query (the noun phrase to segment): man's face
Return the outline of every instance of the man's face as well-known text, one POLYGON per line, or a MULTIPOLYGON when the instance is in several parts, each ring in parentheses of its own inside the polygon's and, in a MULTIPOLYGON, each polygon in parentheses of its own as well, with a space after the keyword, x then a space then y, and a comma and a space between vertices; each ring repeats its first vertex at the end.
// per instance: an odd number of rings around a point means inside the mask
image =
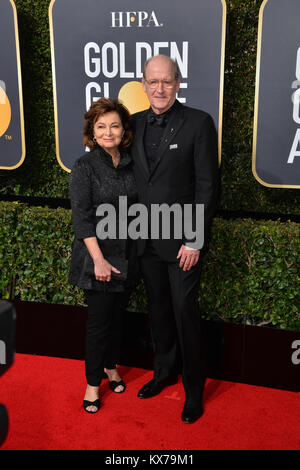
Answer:
POLYGON ((176 94, 179 90, 180 80, 178 77, 177 81, 174 76, 174 71, 172 63, 168 59, 162 58, 153 58, 148 64, 145 71, 146 77, 142 79, 143 88, 148 97, 151 107, 155 113, 160 114, 168 110, 173 104, 176 98, 176 94))

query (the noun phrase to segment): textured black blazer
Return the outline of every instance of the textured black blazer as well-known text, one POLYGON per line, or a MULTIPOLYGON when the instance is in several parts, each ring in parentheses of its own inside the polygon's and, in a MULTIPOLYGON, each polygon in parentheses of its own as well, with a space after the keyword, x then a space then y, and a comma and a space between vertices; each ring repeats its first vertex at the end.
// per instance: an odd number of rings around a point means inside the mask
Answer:
MULTIPOLYGON (((134 162, 134 169, 139 197, 139 201, 146 205, 166 203, 170 205, 174 203, 185 204, 204 204, 205 232, 203 252, 207 249, 208 245, 210 227, 216 206, 218 179, 218 155, 217 134, 212 117, 206 112, 185 106, 176 100, 174 110, 166 126, 163 138, 159 147, 157 163, 150 174, 144 147, 144 136, 148 110, 133 114, 134 133, 135 137, 131 152, 134 162)), ((182 240, 174 239, 168 240, 160 239, 152 241, 162 258, 168 261, 175 261, 181 244, 189 242, 183 236, 182 240)), ((140 256, 145 248, 145 241, 140 241, 138 250, 140 256)))
POLYGON ((73 244, 69 276, 69 283, 76 285, 84 289, 94 289, 104 291, 123 291, 125 285, 136 285, 138 272, 133 241, 118 238, 101 240, 97 238, 99 246, 105 258, 114 258, 117 264, 123 265, 126 258, 130 258, 128 275, 126 281, 117 279, 118 275, 114 276, 109 283, 96 280, 94 274, 94 263, 82 239, 90 237, 97 237, 96 226, 102 217, 96 215, 97 208, 100 204, 108 203, 114 206, 116 211, 117 221, 119 212, 119 196, 127 196, 128 206, 137 201, 137 193, 134 175, 132 170, 133 162, 128 152, 121 151, 121 158, 117 169, 113 165, 111 156, 104 151, 101 147, 97 146, 97 148, 77 159, 72 168, 69 179, 69 186, 72 214, 72 220, 75 236, 73 244))

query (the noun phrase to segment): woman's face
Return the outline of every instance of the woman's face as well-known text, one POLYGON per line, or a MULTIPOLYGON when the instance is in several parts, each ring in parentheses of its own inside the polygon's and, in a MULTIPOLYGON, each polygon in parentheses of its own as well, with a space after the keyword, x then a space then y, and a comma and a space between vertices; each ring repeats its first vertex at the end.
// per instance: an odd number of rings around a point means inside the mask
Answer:
POLYGON ((118 113, 114 111, 108 112, 98 118, 98 119, 94 124, 93 133, 94 131, 94 137, 99 145, 105 150, 109 153, 116 151, 123 137, 124 131, 120 117, 118 113))

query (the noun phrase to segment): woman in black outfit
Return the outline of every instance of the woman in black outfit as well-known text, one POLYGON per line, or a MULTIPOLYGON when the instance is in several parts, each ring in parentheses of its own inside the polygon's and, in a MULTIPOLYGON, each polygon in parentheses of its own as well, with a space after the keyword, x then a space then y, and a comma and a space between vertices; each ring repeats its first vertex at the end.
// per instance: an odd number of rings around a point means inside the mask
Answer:
POLYGON ((107 375, 109 379, 111 389, 115 392, 120 393, 125 391, 125 385, 118 373, 116 367, 121 336, 122 314, 127 305, 131 291, 138 281, 138 268, 134 242, 129 239, 118 238, 119 196, 127 196, 127 206, 137 201, 137 193, 132 168, 132 161, 126 150, 131 144, 132 136, 129 111, 116 100, 102 98, 91 105, 90 110, 85 114, 84 133, 84 144, 92 150, 76 160, 70 175, 70 193, 73 225, 75 236, 73 244, 69 279, 70 283, 84 289, 86 299, 88 306, 88 315, 86 331, 86 355, 85 362, 87 387, 83 403, 84 410, 93 414, 100 409, 99 387, 102 378, 107 375), (106 202, 116 209, 116 237, 105 238, 99 231, 100 223, 104 216, 96 215, 97 208, 106 202))

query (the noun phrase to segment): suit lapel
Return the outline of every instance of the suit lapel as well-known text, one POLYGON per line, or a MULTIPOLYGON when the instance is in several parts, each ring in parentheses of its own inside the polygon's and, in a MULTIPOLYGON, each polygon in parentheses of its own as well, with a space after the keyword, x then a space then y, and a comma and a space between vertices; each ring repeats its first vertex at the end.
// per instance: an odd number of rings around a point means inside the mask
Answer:
POLYGON ((172 114, 170 119, 167 124, 162 140, 158 149, 158 156, 156 164, 152 171, 151 176, 156 171, 157 167, 161 162, 166 151, 175 137, 182 125, 184 121, 184 115, 182 106, 178 103, 176 108, 174 114, 172 114))
POLYGON ((158 149, 158 156, 156 164, 152 171, 150 175, 147 159, 144 147, 144 136, 148 110, 144 112, 136 122, 135 131, 135 144, 137 151, 138 158, 134 160, 139 164, 143 171, 147 180, 152 176, 155 171, 162 160, 165 153, 181 127, 184 121, 184 114, 182 105, 177 101, 177 105, 170 119, 167 124, 162 140, 158 149))
POLYGON ((136 159, 136 163, 140 164, 144 172, 147 179, 149 178, 149 171, 148 164, 144 147, 144 135, 145 131, 146 121, 147 112, 145 112, 141 118, 136 121, 135 136, 135 146, 136 144, 138 158, 136 159))

